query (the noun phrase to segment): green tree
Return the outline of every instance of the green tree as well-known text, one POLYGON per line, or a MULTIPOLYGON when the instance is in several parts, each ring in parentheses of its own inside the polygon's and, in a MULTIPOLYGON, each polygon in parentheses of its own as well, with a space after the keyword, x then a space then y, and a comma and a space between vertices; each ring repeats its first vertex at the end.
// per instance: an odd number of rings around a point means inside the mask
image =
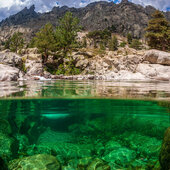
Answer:
POLYGON ((24 43, 23 34, 20 32, 15 32, 10 39, 6 41, 5 48, 8 48, 12 51, 17 53, 18 51, 19 50, 23 48, 24 47, 24 43))
POLYGON ((75 16, 74 18, 71 12, 67 12, 65 15, 60 21, 59 25, 56 29, 56 31, 55 36, 57 40, 58 38, 60 45, 59 43, 60 47, 60 48, 64 50, 64 53, 66 53, 72 48, 74 48, 77 43, 76 39, 78 31, 80 31, 79 21, 75 16))
POLYGON ((55 38, 54 32, 52 24, 49 23, 47 24, 42 28, 41 29, 38 33, 37 32, 35 38, 34 36, 34 41, 35 45, 39 50, 42 53, 43 57, 43 63, 46 63, 48 59, 48 57, 51 53, 52 52, 56 51, 59 45, 55 38))
POLYGON ((132 42, 132 35, 133 34, 129 33, 127 35, 127 40, 128 44, 131 44, 132 42))
POLYGON ((101 42, 105 44, 106 47, 108 41, 111 37, 111 32, 107 29, 104 30, 98 30, 92 31, 87 34, 87 37, 93 40, 94 48, 97 48, 98 43, 100 45, 101 42))
POLYGON ((170 46, 170 27, 168 22, 165 18, 163 14, 163 13, 158 10, 157 10, 153 13, 152 17, 153 18, 149 21, 148 26, 146 29, 147 32, 145 36, 146 36, 148 44, 151 48, 154 48, 162 50, 167 50, 170 46))
POLYGON ((116 51, 118 48, 118 41, 116 36, 114 36, 109 42, 109 50, 112 51, 116 51))

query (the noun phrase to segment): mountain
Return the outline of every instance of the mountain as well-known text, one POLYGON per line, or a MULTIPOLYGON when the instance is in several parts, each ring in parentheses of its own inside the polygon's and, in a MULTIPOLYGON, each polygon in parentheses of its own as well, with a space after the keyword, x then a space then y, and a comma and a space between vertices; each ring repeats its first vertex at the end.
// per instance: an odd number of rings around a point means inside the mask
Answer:
MULTIPOLYGON (((125 35, 130 32, 135 37, 142 37, 144 33, 144 30, 147 25, 148 21, 150 18, 152 13, 156 10, 154 7, 150 6, 143 7, 143 6, 132 3, 127 0, 122 0, 122 2, 118 4, 115 4, 112 2, 101 1, 92 3, 83 8, 70 8, 66 6, 60 7, 55 7, 49 12, 40 14, 35 12, 35 7, 31 6, 29 9, 25 8, 17 14, 13 15, 6 19, 0 22, 0 33, 1 41, 7 38, 15 31, 19 31, 24 32, 26 36, 30 38, 32 36, 44 25, 48 22, 51 22, 55 26, 57 25, 59 20, 67 11, 71 11, 74 15, 80 19, 80 23, 83 27, 83 29, 88 31, 104 29, 110 27, 116 32, 125 35)), ((170 22, 170 12, 164 12, 166 17, 170 22)))
POLYGON ((32 18, 33 19, 34 19, 38 17, 39 16, 35 11, 35 6, 33 5, 28 9, 27 7, 22 10, 18 13, 14 15, 13 15, 6 19, 1 22, 0 21, 0 25, 1 27, 5 26, 20 25, 20 24, 22 25, 23 23, 30 22, 32 18))

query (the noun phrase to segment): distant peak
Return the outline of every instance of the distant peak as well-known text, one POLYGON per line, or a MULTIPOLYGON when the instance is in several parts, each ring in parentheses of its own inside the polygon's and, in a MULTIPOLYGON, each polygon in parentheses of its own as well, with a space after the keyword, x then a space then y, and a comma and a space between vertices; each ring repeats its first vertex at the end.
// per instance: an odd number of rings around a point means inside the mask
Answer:
POLYGON ((35 5, 32 5, 29 9, 30 11, 34 11, 35 9, 35 5))
POLYGON ((130 2, 127 0, 122 0, 121 3, 125 3, 123 4, 130 2))

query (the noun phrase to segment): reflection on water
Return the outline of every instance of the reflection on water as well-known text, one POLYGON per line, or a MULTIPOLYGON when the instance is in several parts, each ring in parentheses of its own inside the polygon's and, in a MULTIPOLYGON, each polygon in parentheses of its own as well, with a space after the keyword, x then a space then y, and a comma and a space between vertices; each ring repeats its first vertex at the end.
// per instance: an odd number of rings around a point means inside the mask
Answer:
POLYGON ((140 98, 163 99, 170 100, 170 83, 166 82, 120 82, 114 81, 116 82, 102 81, 71 81, 59 80, 57 81, 42 81, 44 82, 38 81, 14 82, 10 82, 0 83, 0 97, 4 96, 29 97, 69 97, 67 98, 74 97, 101 97, 124 98, 140 98))
MULTIPOLYGON (((100 162, 101 170, 105 167, 113 169, 136 169, 134 168, 152 169, 157 162, 164 132, 166 128, 170 126, 170 114, 169 116, 170 103, 163 101, 151 101, 133 100, 81 98, 82 99, 64 99, 56 98, 54 99, 10 99, 0 100, 0 156, 7 161, 16 158, 20 158, 45 153, 55 156, 62 166, 68 169, 86 169, 91 170, 92 163, 97 164, 100 162)), ((41 90, 41 95, 55 95, 52 93, 58 94, 59 90, 54 87, 46 84, 41 90)), ((62 95, 64 91, 69 92, 68 88, 62 90, 62 95)), ((82 90, 83 83, 79 86, 82 90)), ((88 90, 90 84, 86 86, 88 90)), ((56 82, 55 86, 59 86, 56 82)), ((72 85, 67 84, 67 87, 72 85)))

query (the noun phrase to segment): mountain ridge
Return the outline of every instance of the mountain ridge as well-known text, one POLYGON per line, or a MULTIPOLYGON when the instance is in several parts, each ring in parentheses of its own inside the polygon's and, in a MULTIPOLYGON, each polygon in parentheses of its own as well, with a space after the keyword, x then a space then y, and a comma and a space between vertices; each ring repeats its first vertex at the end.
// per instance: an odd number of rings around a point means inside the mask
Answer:
MULTIPOLYGON (((143 7, 143 6, 132 3, 127 0, 123 0, 120 4, 115 4, 112 2, 100 1, 89 4, 85 7, 81 8, 76 8, 72 7, 72 8, 66 6, 58 7, 54 7, 51 11, 44 13, 39 13, 35 12, 35 7, 34 5, 29 8, 25 8, 16 14, 11 16, 0 22, 0 35, 6 34, 3 36, 3 40, 9 36, 7 32, 8 31, 11 33, 18 29, 19 30, 26 29, 29 37, 33 36, 40 28, 48 22, 52 23, 55 27, 57 25, 60 18, 64 16, 64 14, 68 11, 72 12, 74 16, 79 18, 81 24, 86 31, 101 30, 111 27, 114 28, 114 32, 124 35, 128 33, 132 33, 133 37, 140 38, 144 35, 144 31, 150 18, 152 13, 156 10, 154 7, 150 6, 143 7)), ((170 22, 170 12, 164 12, 166 17, 170 22)), ((2 42, 2 37, 1 40, 2 42)))

